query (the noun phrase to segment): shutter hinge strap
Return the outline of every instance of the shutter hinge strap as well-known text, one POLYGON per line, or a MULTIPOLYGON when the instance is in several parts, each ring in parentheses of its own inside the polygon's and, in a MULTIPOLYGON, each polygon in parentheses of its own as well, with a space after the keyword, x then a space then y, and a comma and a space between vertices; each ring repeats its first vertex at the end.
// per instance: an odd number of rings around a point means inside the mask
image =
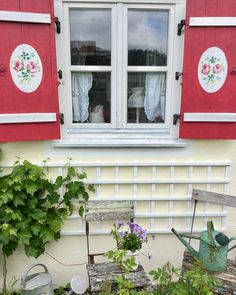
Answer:
POLYGON ((173 117, 173 125, 177 125, 177 123, 181 118, 180 114, 174 114, 173 117))
POLYGON ((63 125, 64 125, 64 113, 60 113, 60 124, 63 125))
POLYGON ((56 30, 57 34, 60 34, 61 32, 61 24, 58 17, 56 17, 54 18, 54 22, 56 25, 56 30))
POLYGON ((181 36, 183 27, 186 25, 186 21, 184 19, 179 22, 181 23, 178 23, 177 30, 177 35, 180 36, 181 36))

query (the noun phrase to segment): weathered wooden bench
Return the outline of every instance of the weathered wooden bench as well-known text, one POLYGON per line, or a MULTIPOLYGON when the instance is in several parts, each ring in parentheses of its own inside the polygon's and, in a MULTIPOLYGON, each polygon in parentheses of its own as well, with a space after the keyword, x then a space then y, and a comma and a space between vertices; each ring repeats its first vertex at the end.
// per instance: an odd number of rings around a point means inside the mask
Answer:
MULTIPOLYGON (((223 272, 215 273, 211 273, 211 275, 219 281, 219 286, 214 290, 214 294, 223 295, 232 295, 235 290, 236 292, 236 261, 228 259, 227 262, 227 267, 225 271, 223 272)), ((189 270, 192 270, 194 266, 194 259, 190 252, 186 251, 185 249, 184 256, 182 266, 182 272, 185 272, 189 270)))
POLYGON ((95 257, 104 255, 106 253, 90 253, 90 223, 100 221, 112 221, 111 225, 118 222, 129 221, 133 221, 134 217, 134 203, 131 201, 113 201, 109 202, 105 201, 90 201, 86 206, 86 211, 85 215, 86 227, 87 244, 88 256, 88 263, 87 268, 89 283, 89 294, 95 294, 101 292, 103 286, 105 282, 109 281, 114 289, 116 285, 115 282, 115 275, 122 275, 129 280, 132 281, 135 289, 146 289, 152 286, 151 282, 148 277, 141 265, 138 266, 137 270, 130 272, 127 276, 124 272, 116 263, 111 262, 99 263, 95 263, 95 257))

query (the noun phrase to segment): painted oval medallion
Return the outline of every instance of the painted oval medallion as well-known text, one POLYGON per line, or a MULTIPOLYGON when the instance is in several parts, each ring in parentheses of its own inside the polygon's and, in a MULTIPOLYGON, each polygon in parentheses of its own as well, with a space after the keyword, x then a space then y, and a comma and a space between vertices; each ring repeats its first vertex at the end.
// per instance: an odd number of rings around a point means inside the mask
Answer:
POLYGON ((42 80, 43 72, 42 63, 38 53, 33 47, 27 44, 22 44, 17 46, 13 52, 10 59, 10 69, 11 75, 15 85, 23 92, 27 93, 31 93, 35 91, 39 86, 42 80))
POLYGON ((220 48, 216 47, 210 47, 203 53, 200 59, 198 66, 198 79, 201 86, 207 93, 213 93, 218 91, 224 84, 227 76, 228 66, 228 65, 226 57, 224 53, 220 48))

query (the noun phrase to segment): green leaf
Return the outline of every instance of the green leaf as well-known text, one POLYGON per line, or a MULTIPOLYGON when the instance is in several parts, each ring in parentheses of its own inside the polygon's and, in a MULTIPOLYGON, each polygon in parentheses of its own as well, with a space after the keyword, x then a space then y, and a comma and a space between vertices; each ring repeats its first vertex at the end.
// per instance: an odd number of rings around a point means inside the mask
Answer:
POLYGON ((8 257, 13 254, 13 253, 16 249, 18 245, 16 241, 11 241, 7 243, 2 246, 2 250, 4 254, 8 257))
POLYGON ((29 241, 32 235, 30 229, 23 229, 18 233, 19 239, 19 245, 29 245, 29 241))
POLYGON ((79 212, 80 217, 83 217, 84 212, 84 208, 85 207, 81 206, 80 205, 79 212))
POLYGON ((60 188, 61 187, 63 183, 63 179, 62 176, 58 176, 56 179, 55 183, 56 187, 56 189, 60 188))
POLYGON ((38 223, 36 223, 32 225, 31 228, 32 231, 35 236, 37 236, 39 233, 41 229, 41 225, 38 223))
POLYGON ((74 167, 69 166, 67 172, 67 177, 71 178, 70 179, 75 176, 76 176, 76 172, 74 167))
POLYGON ((43 228, 40 233, 40 237, 41 237, 44 244, 52 240, 54 240, 54 234, 52 230, 48 228, 43 228))
POLYGON ((26 245, 25 248, 25 254, 29 257, 33 257, 37 258, 40 254, 39 255, 39 250, 36 248, 32 247, 28 245, 26 245))
POLYGON ((11 191, 6 191, 6 192, 0 195, 0 206, 1 204, 5 204, 9 201, 12 200, 14 196, 13 197, 13 192, 11 191))
POLYGON ((35 209, 30 215, 33 219, 38 220, 45 219, 46 215, 46 213, 39 209, 35 209))
POLYGON ((32 196, 35 194, 35 193, 39 188, 37 184, 35 183, 28 183, 26 186, 26 192, 32 196))
POLYGON ((19 207, 17 206, 22 205, 24 206, 25 205, 25 201, 22 197, 22 194, 15 194, 14 199, 12 201, 15 207, 19 207))

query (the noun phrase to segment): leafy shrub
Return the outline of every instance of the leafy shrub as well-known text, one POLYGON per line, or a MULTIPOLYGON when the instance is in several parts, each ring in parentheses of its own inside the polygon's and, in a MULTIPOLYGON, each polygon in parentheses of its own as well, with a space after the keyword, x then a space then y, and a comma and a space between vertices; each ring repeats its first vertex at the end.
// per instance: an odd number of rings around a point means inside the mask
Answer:
POLYGON ((60 238, 60 231, 64 221, 76 208, 71 201, 77 200, 78 204, 78 211, 81 217, 84 212, 84 206, 89 198, 89 192, 94 191, 93 186, 86 187, 82 180, 87 177, 85 173, 78 174, 73 167, 68 166, 66 176, 59 176, 54 180, 49 180, 45 161, 45 166, 38 166, 26 161, 21 164, 18 160, 15 164, 10 174, 0 177, 0 245, 2 245, 2 250, 4 259, 3 268, 4 279, 3 286, 3 294, 6 293, 6 256, 10 256, 16 250, 18 246, 23 246, 26 255, 36 257, 44 253, 46 244, 60 238))

